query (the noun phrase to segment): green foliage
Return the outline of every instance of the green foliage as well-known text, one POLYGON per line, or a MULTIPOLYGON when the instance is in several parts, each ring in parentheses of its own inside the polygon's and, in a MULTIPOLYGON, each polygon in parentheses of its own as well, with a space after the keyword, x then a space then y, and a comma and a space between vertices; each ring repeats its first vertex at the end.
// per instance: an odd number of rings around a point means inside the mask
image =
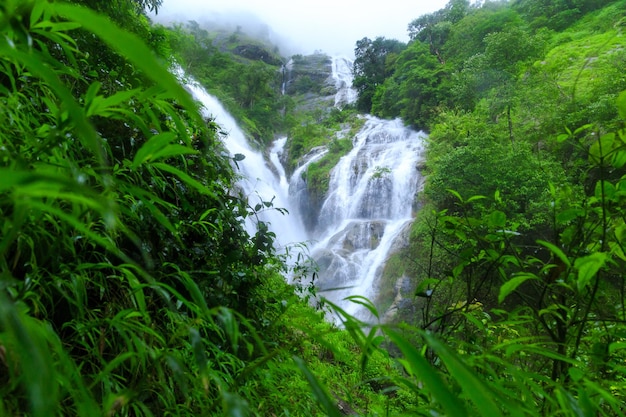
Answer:
POLYGON ((484 39, 488 34, 498 32, 518 26, 522 24, 521 17, 504 2, 486 2, 482 7, 474 9, 466 15, 451 28, 448 40, 442 48, 445 59, 458 63, 465 61, 475 54, 483 52, 485 46, 484 39))
POLYGON ((322 199, 327 194, 330 178, 330 173, 341 157, 348 153, 352 148, 352 141, 349 139, 335 139, 328 143, 328 153, 320 160, 311 164, 307 170, 306 174, 307 188, 313 199, 322 199))
POLYGON ((605 6, 607 2, 596 0, 589 0, 561 1, 531 0, 514 2, 513 6, 534 27, 546 26, 555 30, 563 30, 581 18, 584 14, 605 6))
POLYGON ((439 107, 446 102, 449 94, 445 80, 446 75, 446 67, 439 62, 435 56, 430 54, 426 46, 419 42, 414 42, 400 53, 395 64, 396 69, 394 75, 376 88, 374 97, 372 99, 372 113, 381 117, 401 117, 408 124, 421 129, 426 128, 428 122, 439 107))
POLYGON ((420 129, 430 130, 436 122, 438 114, 450 110, 481 111, 492 123, 506 117, 511 141, 530 137, 531 143, 545 142, 545 137, 538 136, 540 131, 556 137, 564 125, 579 126, 592 122, 615 123, 614 101, 616 92, 625 89, 623 73, 624 60, 620 37, 623 0, 606 4, 599 2, 512 2, 487 2, 481 5, 471 5, 463 1, 451 1, 445 8, 412 21, 409 26, 411 43, 387 55, 376 53, 375 43, 367 38, 357 42, 355 71, 360 107, 382 117, 402 117, 405 122, 420 129), (536 16, 549 17, 552 23, 555 15, 566 20, 576 18, 556 28, 539 22, 536 16))
MULTIPOLYGON (((503 210, 504 196, 498 191, 492 197, 477 195, 464 199, 459 192, 449 191, 457 203, 441 211, 421 212, 412 230, 413 252, 414 265, 405 271, 421 279, 415 291, 423 301, 418 306, 418 326, 431 332, 416 331, 424 347, 420 351, 403 335, 383 329, 404 355, 409 375, 418 374, 423 388, 440 408, 456 415, 579 415, 583 413, 603 415, 624 415, 623 402, 625 391, 620 347, 624 333, 623 252, 623 197, 621 193, 626 149, 623 129, 603 135, 586 128, 560 138, 588 150, 586 198, 564 186, 549 185, 550 198, 540 201, 549 217, 550 228, 523 227, 515 217, 503 210), (442 398, 459 398, 461 403, 444 403, 442 398)), ((624 106, 626 93, 622 93, 617 103, 620 116, 626 114, 624 106)), ((482 163, 483 169, 494 164, 482 163)))
MULTIPOLYGON (((429 176, 426 196, 440 208, 456 213, 463 210, 457 197, 446 190, 462 190, 464 196, 472 196, 477 195, 491 197, 498 193, 498 199, 493 201, 485 200, 478 202, 479 210, 498 208, 525 229, 546 226, 551 213, 550 202, 549 183, 559 187, 566 182, 567 178, 561 166, 547 155, 539 155, 535 153, 524 144, 501 143, 493 139, 480 139, 471 135, 466 143, 451 150, 446 148, 443 154, 433 153, 433 162, 429 165, 434 167, 434 172, 429 176)), ((437 133, 430 140, 437 141, 437 133)))
POLYGON ((319 160, 311 164, 305 173, 308 190, 314 200, 322 201, 328 189, 330 173, 340 158, 349 152, 352 148, 352 137, 364 123, 363 118, 357 118, 354 110, 349 108, 341 109, 333 108, 329 113, 321 115, 316 123, 310 119, 299 125, 292 127, 289 132, 288 153, 288 162, 287 167, 291 172, 296 168, 300 158, 312 149, 319 146, 326 146, 329 152, 319 160))
MULTIPOLYGON (((274 137, 274 133, 285 127, 282 112, 287 104, 287 99, 280 96, 280 86, 282 82, 282 75, 279 67, 280 61, 271 60, 267 63, 262 59, 267 53, 256 44, 254 50, 260 50, 257 55, 251 56, 258 59, 244 59, 227 52, 220 51, 214 44, 216 35, 202 28, 195 22, 189 22, 185 27, 178 26, 172 27, 169 39, 176 58, 186 71, 208 88, 210 92, 217 96, 229 111, 252 137, 263 144, 268 144, 274 137)), ((243 48, 253 49, 250 44, 243 48)))
POLYGON ((224 154, 215 125, 202 119, 194 101, 139 37, 121 29, 103 16, 77 5, 34 0, 19 7, 2 7, 2 58, 0 62, 0 179, 0 210, 3 219, 0 246, 0 410, 7 415, 238 415, 252 413, 249 404, 263 404, 262 391, 255 389, 261 368, 282 351, 269 352, 258 330, 264 329, 269 342, 271 325, 280 317, 282 303, 295 297, 277 274, 285 265, 272 254, 272 236, 260 223, 258 233, 251 238, 243 227, 244 218, 255 213, 236 193, 230 161, 224 154), (97 54, 86 53, 93 48, 87 39, 97 39, 97 54), (263 290, 274 286, 273 303, 263 290))
POLYGON ((364 38, 356 42, 354 68, 353 67, 354 76, 353 87, 358 91, 358 99, 356 105, 357 109, 366 112, 370 112, 372 105, 372 100, 378 86, 383 84, 386 78, 393 73, 393 64, 397 55, 407 46, 403 43, 393 39, 386 39, 383 37, 378 37, 372 41, 368 38, 364 38))
MULTIPOLYGON (((231 164, 241 159, 224 157, 216 124, 202 119, 193 100, 166 69, 169 48, 180 50, 185 64, 216 72, 212 83, 242 82, 223 94, 246 108, 250 130, 262 135, 276 124, 272 91, 273 70, 261 62, 240 68, 231 57, 218 53, 200 27, 169 32, 149 26, 140 8, 158 6, 158 2, 124 1, 92 4, 112 19, 74 4, 41 0, 9 1, 0 8, 0 214, 0 413, 4 415, 342 415, 624 415, 625 262, 624 190, 626 94, 617 95, 622 57, 610 35, 590 39, 593 46, 606 46, 614 55, 589 62, 607 82, 589 86, 594 78, 564 70, 564 81, 551 79, 532 88, 527 84, 557 73, 556 55, 520 79, 534 53, 525 54, 535 38, 519 28, 518 19, 498 4, 472 10, 463 2, 450 2, 441 32, 434 31, 427 48, 416 44, 384 55, 385 85, 391 97, 402 97, 400 74, 389 70, 403 67, 418 83, 426 83, 430 71, 443 63, 438 53, 473 21, 481 31, 492 27, 472 65, 491 63, 507 75, 506 80, 487 78, 487 93, 476 97, 475 112, 441 111, 431 136, 426 208, 412 228, 411 261, 396 269, 416 278, 418 327, 383 325, 373 304, 361 297, 349 298, 370 312, 369 323, 362 322, 328 303, 332 316, 342 322, 342 330, 324 320, 324 314, 307 306, 284 281, 285 259, 273 254, 273 235, 262 222, 250 237, 242 223, 256 212, 237 195, 231 164), (535 110, 516 105, 548 85, 542 98, 571 82, 572 101, 535 110), (567 155, 560 167, 547 149, 567 155), (559 135, 562 120, 579 127, 559 135), (514 53, 510 60, 501 61, 502 51, 514 53)), ((300 155, 315 145, 328 145, 330 154, 312 170, 308 179, 321 195, 329 170, 352 143, 329 134, 353 120, 352 109, 321 114, 310 125, 294 123, 303 133, 290 152, 300 155)), ((312 271, 301 262, 292 271, 306 292, 312 271)), ((573 36, 558 43, 562 48, 583 45, 573 36)), ((577 2, 582 13, 597 7, 596 2, 577 2)), ((445 89, 434 83, 426 96, 435 97, 445 89)), ((380 167, 375 175, 385 176, 388 167, 380 167)), ((420 113, 425 123, 434 115, 420 113)))

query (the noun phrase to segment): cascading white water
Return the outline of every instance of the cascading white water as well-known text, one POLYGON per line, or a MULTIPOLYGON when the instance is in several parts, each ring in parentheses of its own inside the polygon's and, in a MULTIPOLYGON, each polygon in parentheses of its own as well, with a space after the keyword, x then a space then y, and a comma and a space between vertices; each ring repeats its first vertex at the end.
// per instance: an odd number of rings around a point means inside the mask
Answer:
MULTIPOLYGON (((203 115, 214 120, 226 134, 223 140, 225 146, 232 155, 242 154, 245 158, 237 163, 241 177, 238 183, 247 197, 250 206, 254 207, 261 203, 262 208, 259 214, 259 219, 270 224, 270 230, 276 234, 277 249, 306 241, 307 236, 297 211, 291 207, 288 195, 288 184, 285 179, 284 170, 277 173, 270 169, 261 153, 251 148, 244 134, 233 117, 225 110, 221 103, 194 80, 185 74, 180 67, 175 67, 173 71, 183 82, 194 98, 202 104, 203 115), (274 209, 265 207, 263 202, 271 202, 274 208, 286 209, 290 214, 285 215, 274 209)), ((246 223, 249 233, 253 234, 257 231, 254 219, 249 217, 246 223)), ((283 169, 280 163, 275 166, 283 169)), ((285 137, 282 143, 284 145, 285 137)))
MULTIPOLYGON (((311 252, 320 267, 316 285, 325 297, 349 313, 363 319, 369 319, 368 311, 358 304, 344 301, 346 297, 357 295, 373 299, 376 295, 378 280, 385 262, 395 242, 412 219, 412 212, 415 196, 421 184, 421 177, 418 167, 423 147, 423 134, 405 127, 400 119, 384 120, 371 116, 366 116, 366 123, 353 140, 353 149, 341 159, 331 172, 329 191, 318 216, 315 234, 319 240, 311 252)), ((354 102, 357 96, 352 86, 351 62, 344 58, 334 58, 333 63, 333 73, 338 91, 335 99, 336 107, 354 102)))
POLYGON ((332 62, 332 75, 335 80, 335 86, 337 90, 335 97, 335 107, 343 107, 344 105, 354 103, 357 99, 357 92, 352 87, 353 78, 352 71, 352 61, 345 57, 333 57, 332 62))
POLYGON ((331 172, 329 191, 319 215, 317 230, 320 240, 313 250, 313 256, 317 259, 320 269, 317 285, 326 298, 357 317, 365 318, 365 310, 357 304, 343 302, 344 297, 358 295, 373 299, 376 293, 377 281, 394 242, 411 220, 414 199, 422 180, 418 168, 423 146, 423 135, 404 127, 400 120, 382 120, 368 115, 365 125, 353 140, 353 148, 350 153, 343 157, 331 172))
MULTIPOLYGON (((384 120, 366 115, 366 123, 353 140, 353 150, 343 157, 331 172, 329 191, 315 222, 317 226, 311 233, 317 241, 310 251, 319 265, 317 286, 326 298, 357 317, 367 319, 367 311, 357 304, 344 301, 345 297, 356 295, 374 298, 382 268, 394 243, 411 220, 414 199, 422 180, 418 168, 423 144, 423 134, 404 127, 400 120, 384 120)), ((280 159, 288 139, 283 137, 275 141, 269 155, 272 170, 261 153, 251 148, 237 123, 218 101, 195 82, 184 75, 179 67, 176 71, 196 100, 202 103, 205 116, 213 118, 227 134, 223 142, 232 155, 241 154, 246 158, 237 163, 242 177, 239 184, 246 194, 252 207, 265 201, 272 201, 274 207, 287 209, 290 215, 284 215, 274 210, 264 211, 259 217, 270 224, 270 229, 277 235, 277 245, 284 246, 311 240, 303 225, 300 209, 308 207, 306 188, 303 173, 309 165, 323 157, 327 150, 323 147, 312 150, 303 160, 288 182, 280 159)), ((352 86, 351 62, 345 58, 334 58, 332 68, 337 90, 335 105, 341 107, 354 102, 357 96, 352 86)), ((256 231, 254 223, 248 223, 250 234, 256 231)))

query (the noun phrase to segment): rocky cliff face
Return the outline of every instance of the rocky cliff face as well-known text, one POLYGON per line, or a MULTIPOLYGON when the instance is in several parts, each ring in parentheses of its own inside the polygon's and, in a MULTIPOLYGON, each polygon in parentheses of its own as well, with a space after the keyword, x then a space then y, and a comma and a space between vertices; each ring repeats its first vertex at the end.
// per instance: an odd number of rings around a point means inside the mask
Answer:
POLYGON ((299 55, 293 56, 284 69, 284 93, 295 98, 298 111, 314 111, 318 109, 328 109, 334 105, 334 96, 336 92, 335 82, 332 77, 332 59, 327 55, 320 53, 305 56, 299 55))
POLYGON ((275 53, 269 50, 265 47, 260 45, 254 44, 244 44, 235 46, 232 50, 233 55, 234 54, 250 60, 262 61, 269 65, 278 66, 282 65, 282 62, 279 56, 275 53))

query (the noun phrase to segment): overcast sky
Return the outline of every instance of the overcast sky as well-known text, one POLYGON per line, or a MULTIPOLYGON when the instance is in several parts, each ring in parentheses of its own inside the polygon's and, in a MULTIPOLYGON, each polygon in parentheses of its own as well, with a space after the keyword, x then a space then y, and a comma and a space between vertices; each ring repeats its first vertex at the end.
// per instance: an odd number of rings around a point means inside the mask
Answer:
POLYGON ((205 18, 214 19, 218 16, 229 16, 235 13, 241 18, 255 16, 270 27, 277 36, 276 40, 281 39, 292 45, 281 50, 284 54, 299 53, 308 54, 318 49, 332 55, 345 55, 352 56, 356 41, 365 37, 372 39, 378 36, 396 39, 404 42, 408 41, 407 26, 414 19, 422 15, 441 9, 447 4, 448 0, 311 0, 304 1, 292 0, 163 0, 162 6, 155 20, 160 21, 173 19, 181 21, 195 20, 200 23, 205 18))

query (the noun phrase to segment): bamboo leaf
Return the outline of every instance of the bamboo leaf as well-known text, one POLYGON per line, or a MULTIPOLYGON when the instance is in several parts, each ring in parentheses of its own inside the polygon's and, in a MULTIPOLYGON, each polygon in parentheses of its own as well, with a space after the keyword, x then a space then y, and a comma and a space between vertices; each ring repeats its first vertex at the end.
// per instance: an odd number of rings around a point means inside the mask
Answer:
POLYGON ((35 2, 35 3, 31 11, 30 18, 30 28, 34 27, 41 18, 45 9, 45 2, 38 1, 40 2, 35 2))
POLYGON ((189 328, 189 333, 194 354, 194 358, 198 367, 201 372, 205 371, 209 363, 209 361, 206 353, 206 349, 204 344, 203 339, 199 332, 196 328, 189 328))
POLYGON ((172 141, 176 136, 176 132, 164 132, 153 136, 147 141, 142 145, 136 153, 131 166, 135 169, 144 163, 152 159, 153 155, 172 141))
POLYGON ((190 176, 184 172, 172 166, 168 165, 164 163, 154 163, 153 166, 159 169, 170 173, 175 175, 191 187, 195 189, 202 194, 208 195, 217 198, 215 193, 201 183, 190 176))
POLYGON ((209 317, 210 313, 205 297, 195 281, 186 273, 181 272, 177 274, 177 277, 190 295, 192 300, 196 306, 200 307, 200 310, 205 317, 209 317))
POLYGON ((99 89, 99 82, 93 82, 85 95, 86 113, 87 117, 98 116, 107 117, 119 112, 121 110, 118 106, 123 103, 126 102, 136 95, 139 89, 129 90, 122 90, 108 97, 98 96, 97 93, 97 89, 93 92, 92 86, 97 85, 99 89))
POLYGON ((357 295, 353 296, 350 296, 345 298, 345 300, 350 301, 354 303, 362 306, 366 308, 372 315, 378 319, 380 318, 377 310, 373 303, 368 299, 365 297, 357 295))
POLYGON ((32 74, 46 82, 55 93, 59 100, 68 111, 71 119, 74 123, 77 135, 83 143, 87 149, 91 151, 101 165, 105 166, 105 158, 100 138, 93 127, 88 121, 83 110, 78 104, 69 90, 61 81, 57 74, 49 67, 45 65, 46 59, 34 50, 27 54, 9 46, 5 43, 0 43, 0 53, 6 57, 11 58, 27 66, 32 74))
POLYGON ((161 159, 166 159, 171 157, 187 155, 194 155, 199 153, 195 150, 190 148, 184 145, 175 144, 171 144, 166 146, 153 154, 151 160, 155 161, 161 159))
POLYGON ((110 20, 87 8, 65 3, 52 3, 49 7, 58 14, 75 22, 80 22, 84 28, 98 36, 106 43, 142 71, 157 84, 165 88, 182 105, 188 110, 198 123, 204 123, 196 104, 190 95, 167 69, 162 66, 148 46, 137 36, 118 27, 110 20))
POLYGON ((13 342, 20 353, 21 361, 20 371, 27 382, 25 386, 27 397, 30 403, 32 415, 44 417, 56 414, 59 400, 59 388, 55 373, 53 361, 41 329, 34 318, 20 314, 14 303, 6 297, 4 291, 0 291, 0 327, 13 342))

